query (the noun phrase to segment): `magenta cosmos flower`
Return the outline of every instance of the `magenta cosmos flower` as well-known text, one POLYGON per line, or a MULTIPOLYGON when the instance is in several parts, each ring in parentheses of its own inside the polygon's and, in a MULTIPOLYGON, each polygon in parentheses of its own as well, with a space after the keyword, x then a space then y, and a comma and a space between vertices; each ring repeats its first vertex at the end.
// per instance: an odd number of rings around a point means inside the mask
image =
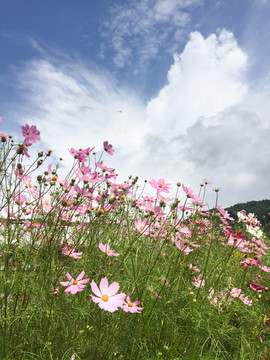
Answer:
POLYGON ((66 276, 67 277, 69 281, 61 282, 59 283, 63 286, 68 286, 66 290, 65 291, 67 295, 70 292, 72 294, 83 291, 83 290, 85 286, 84 284, 88 283, 90 278, 81 280, 84 277, 85 273, 86 272, 82 271, 75 280, 72 277, 67 271, 66 276))
POLYGON ((104 149, 109 155, 113 155, 114 151, 114 150, 111 144, 108 143, 108 141, 104 141, 103 144, 104 149))
POLYGON ((131 302, 130 297, 131 296, 127 295, 126 300, 127 301, 123 303, 122 307, 123 311, 127 312, 136 313, 140 313, 142 309, 144 308, 136 306, 140 304, 140 301, 137 301, 131 302))
POLYGON ((119 289, 119 283, 115 282, 108 286, 108 282, 107 278, 102 278, 100 282, 100 286, 99 288, 93 279, 91 283, 92 292, 97 296, 90 295, 92 298, 93 302, 98 303, 99 307, 104 310, 106 311, 113 312, 117 311, 119 307, 122 307, 126 294, 122 293, 116 295, 116 294, 119 289))
POLYGON ((22 133, 25 138, 25 144, 26 142, 29 146, 30 145, 40 140, 40 131, 38 130, 37 129, 35 125, 32 125, 31 127, 27 124, 23 126, 22 127, 22 133))
POLYGON ((119 255, 119 253, 115 253, 115 251, 109 248, 111 247, 107 244, 105 245, 104 246, 101 242, 99 245, 99 249, 103 252, 107 254, 107 256, 113 256, 118 257, 119 255))
POLYGON ((153 188, 157 189, 158 192, 162 192, 169 193, 169 189, 171 188, 171 184, 167 183, 166 184, 164 179, 160 179, 157 181, 153 179, 151 180, 153 181, 149 181, 149 183, 153 188))

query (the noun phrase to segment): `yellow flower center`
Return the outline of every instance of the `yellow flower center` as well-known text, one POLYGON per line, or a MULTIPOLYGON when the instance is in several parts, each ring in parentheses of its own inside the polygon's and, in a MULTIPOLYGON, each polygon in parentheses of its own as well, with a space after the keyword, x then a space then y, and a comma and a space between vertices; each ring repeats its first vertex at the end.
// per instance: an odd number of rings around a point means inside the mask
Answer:
POLYGON ((132 301, 131 303, 130 301, 128 304, 128 307, 132 307, 133 305, 132 301))
POLYGON ((75 279, 73 282, 73 285, 77 285, 78 283, 77 279, 76 281, 75 279))
POLYGON ((102 295, 101 299, 105 302, 107 302, 109 299, 108 295, 104 294, 105 295, 102 295))
POLYGON ((109 254, 110 254, 110 250, 107 250, 106 253, 109 254))
POLYGON ((162 184, 159 184, 158 187, 161 188, 163 187, 162 184))
POLYGON ((143 230, 144 226, 140 226, 140 230, 143 230))

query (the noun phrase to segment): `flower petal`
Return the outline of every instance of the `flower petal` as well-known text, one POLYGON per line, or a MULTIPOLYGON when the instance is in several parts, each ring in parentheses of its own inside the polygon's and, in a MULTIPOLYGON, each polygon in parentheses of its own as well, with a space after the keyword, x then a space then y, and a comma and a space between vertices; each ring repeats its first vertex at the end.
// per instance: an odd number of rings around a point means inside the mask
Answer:
POLYGON ((94 281, 95 280, 92 280, 91 285, 92 292, 96 295, 100 297, 102 296, 102 294, 99 289, 97 285, 94 281))
POLYGON ((119 306, 120 305, 114 304, 116 303, 105 302, 101 301, 99 304, 99 307, 102 309, 106 311, 113 312, 117 311, 119 306))
POLYGON ((84 277, 85 273, 84 269, 78 276, 78 277, 75 279, 79 281, 80 280, 84 277))
POLYGON ((100 303, 102 301, 101 298, 96 297, 92 295, 89 295, 92 297, 92 301, 96 303, 100 303))
POLYGON ((67 271, 66 276, 69 280, 73 282, 74 280, 71 275, 70 275, 67 271))
POLYGON ((115 295, 119 289, 119 287, 120 287, 118 282, 114 282, 108 287, 106 295, 107 294, 109 296, 115 295))
POLYGON ((90 279, 88 278, 89 279, 84 279, 79 281, 79 284, 84 284, 88 283, 90 279))
POLYGON ((100 290, 102 294, 106 294, 109 295, 107 294, 108 288, 108 280, 105 276, 105 278, 102 278, 100 282, 100 290))

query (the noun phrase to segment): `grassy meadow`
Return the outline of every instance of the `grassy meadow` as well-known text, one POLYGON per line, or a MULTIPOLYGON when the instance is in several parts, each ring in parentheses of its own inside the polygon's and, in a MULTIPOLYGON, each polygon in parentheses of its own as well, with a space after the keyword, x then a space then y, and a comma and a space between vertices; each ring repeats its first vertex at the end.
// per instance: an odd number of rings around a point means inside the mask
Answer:
POLYGON ((203 179, 198 195, 184 183, 170 184, 164 179, 153 179, 145 183, 145 189, 138 188, 138 177, 131 177, 125 182, 119 183, 114 169, 105 166, 106 158, 114 153, 112 145, 105 141, 101 153, 96 154, 93 149, 68 149, 75 162, 66 177, 59 176, 59 164, 53 165, 50 151, 41 151, 37 154, 31 153, 31 145, 41 139, 37 128, 26 124, 22 129, 22 140, 18 142, 9 135, 1 132, 0 165, 0 359, 15 360, 96 360, 117 359, 144 360, 235 359, 270 360, 270 278, 269 239, 255 215, 240 211, 236 221, 218 203, 210 212, 204 204, 208 191, 212 191, 210 181, 203 179), (155 190, 155 196, 145 195, 147 187, 155 190))

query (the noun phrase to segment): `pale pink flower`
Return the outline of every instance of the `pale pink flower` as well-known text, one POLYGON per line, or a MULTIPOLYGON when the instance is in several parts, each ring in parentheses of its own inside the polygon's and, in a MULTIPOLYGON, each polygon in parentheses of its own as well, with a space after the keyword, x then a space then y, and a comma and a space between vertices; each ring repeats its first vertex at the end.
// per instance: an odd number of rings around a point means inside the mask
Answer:
POLYGON ((66 276, 67 277, 69 281, 61 282, 59 283, 63 286, 68 286, 66 290, 65 291, 67 295, 70 291, 71 294, 75 294, 78 292, 82 292, 84 288, 87 285, 83 285, 89 282, 89 278, 87 279, 81 279, 84 277, 85 273, 86 272, 82 271, 75 280, 72 277, 67 271, 66 276))
POLYGON ((187 195, 188 197, 192 197, 193 195, 193 190, 189 188, 188 188, 182 184, 182 187, 184 191, 187 195))
POLYGON ((77 253, 75 252, 76 248, 76 246, 71 250, 69 249, 67 245, 65 245, 65 247, 61 249, 63 254, 69 256, 69 257, 73 257, 75 259, 81 258, 82 252, 77 252, 77 253))
POLYGON ((70 148, 69 151, 74 157, 76 159, 81 162, 85 162, 87 160, 88 156, 89 155, 92 150, 93 152, 94 147, 90 149, 90 147, 88 147, 88 148, 84 150, 82 149, 77 150, 73 148, 70 148))
POLYGON ((259 265, 259 268, 264 271, 266 272, 270 272, 270 268, 266 267, 268 266, 259 265))
POLYGON ((205 280, 202 280, 202 275, 201 273, 198 277, 197 279, 194 275, 194 281, 191 283, 196 287, 201 287, 205 286, 205 280))
POLYGON ((136 313, 140 313, 143 308, 138 306, 140 303, 140 301, 137 301, 131 302, 130 297, 131 296, 127 295, 126 300, 123 304, 122 307, 123 311, 127 312, 136 313))
POLYGON ((101 169, 107 172, 113 172, 116 170, 112 168, 108 168, 108 167, 103 165, 103 161, 99 161, 101 162, 96 162, 95 165, 101 169))
POLYGON ((135 222, 134 224, 137 230, 146 235, 148 235, 150 232, 149 225, 146 220, 141 220, 141 218, 138 218, 135 222))
POLYGON ((33 186, 29 183, 27 184, 26 185, 26 186, 34 197, 39 198, 39 192, 37 188, 35 187, 37 186, 33 186))
POLYGON ((108 244, 104 245, 101 243, 99 244, 99 248, 102 252, 106 253, 107 256, 113 256, 118 257, 119 255, 119 253, 115 253, 115 251, 111 249, 110 250, 110 246, 108 244))
POLYGON ((151 180, 153 181, 149 181, 149 183, 153 188, 157 189, 158 192, 162 192, 169 193, 169 189, 171 188, 171 184, 169 183, 165 183, 165 181, 164 179, 160 179, 157 181, 153 179, 151 180))
POLYGON ((104 141, 103 144, 104 149, 109 155, 113 155, 114 151, 114 150, 111 144, 108 143, 108 141, 104 141))
POLYGON ((21 206, 27 201, 27 197, 21 193, 16 192, 13 196, 15 202, 17 203, 21 206))
POLYGON ((179 239, 178 241, 178 239, 174 237, 172 237, 172 240, 179 249, 183 251, 184 255, 188 255, 189 253, 193 251, 193 249, 189 248, 188 243, 189 245, 189 241, 185 239, 180 238, 182 237, 179 238, 178 234, 177 232, 177 236, 179 239))
POLYGON ((204 183, 207 184, 213 184, 205 178, 203 178, 204 183))
POLYGON ((239 297, 240 300, 245 304, 249 306, 253 305, 252 304, 252 300, 248 300, 248 299, 247 295, 245 298, 244 294, 241 294, 239 297))
POLYGON ((237 288, 232 288, 231 292, 230 290, 230 295, 235 298, 240 296, 242 290, 237 288))
POLYGON ((90 295, 92 298, 93 302, 98 303, 99 307, 104 310, 106 311, 113 312, 117 311, 119 307, 122 307, 126 294, 124 293, 116 294, 119 289, 119 284, 118 282, 114 282, 110 285, 108 285, 108 281, 107 278, 102 278, 100 282, 100 287, 98 287, 96 283, 92 279, 91 286, 92 292, 97 296, 90 295))
POLYGON ((40 131, 38 131, 35 125, 32 125, 31 127, 27 124, 23 126, 22 127, 22 133, 25 138, 24 143, 28 145, 29 146, 38 141, 39 139, 40 141, 40 131))
POLYGON ((193 203, 201 206, 205 206, 207 205, 203 203, 203 202, 198 195, 194 194, 190 197, 190 198, 193 203))
POLYGON ((224 218, 229 220, 234 221, 234 218, 229 216, 228 212, 223 209, 218 205, 216 205, 216 207, 217 209, 224 218))
POLYGON ((199 270, 195 265, 191 264, 187 264, 188 268, 189 268, 196 272, 200 272, 200 268, 199 270))

